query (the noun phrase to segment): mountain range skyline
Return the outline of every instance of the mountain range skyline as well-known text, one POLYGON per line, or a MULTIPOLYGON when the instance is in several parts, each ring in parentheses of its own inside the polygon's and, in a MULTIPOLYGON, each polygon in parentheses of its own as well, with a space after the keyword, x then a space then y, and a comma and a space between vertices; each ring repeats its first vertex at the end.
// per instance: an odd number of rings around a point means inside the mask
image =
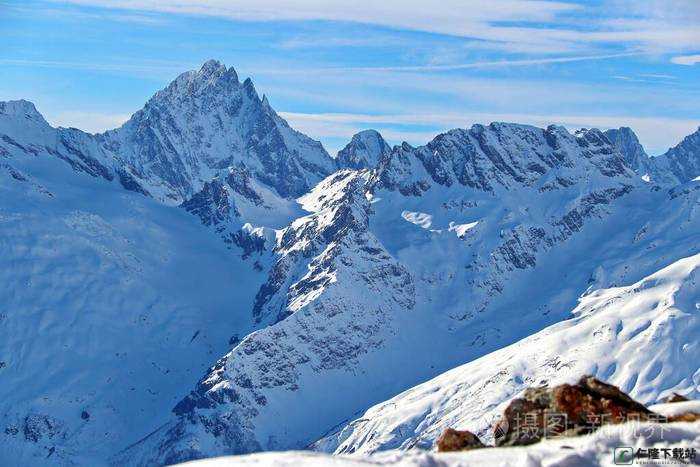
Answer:
POLYGON ((365 128, 377 128, 392 145, 406 141, 414 145, 425 144, 435 133, 492 121, 513 121, 541 126, 560 123, 570 129, 582 127, 614 128, 625 125, 634 129, 650 155, 659 155, 697 127, 700 99, 695 84, 700 76, 695 58, 699 54, 698 3, 688 0, 636 2, 627 0, 515 1, 464 1, 427 9, 419 2, 362 5, 349 9, 334 1, 321 7, 309 1, 290 6, 273 0, 253 5, 243 1, 167 2, 94 0, 6 2, 0 3, 1 37, 6 47, 0 61, 0 99, 9 100, 30 96, 51 123, 95 132, 117 127, 136 111, 145 100, 184 69, 193 68, 213 57, 234 65, 242 76, 252 76, 261 93, 271 96, 273 106, 295 127, 323 143, 331 153, 337 152, 352 135, 365 128), (113 37, 129 38, 115 48, 113 37))

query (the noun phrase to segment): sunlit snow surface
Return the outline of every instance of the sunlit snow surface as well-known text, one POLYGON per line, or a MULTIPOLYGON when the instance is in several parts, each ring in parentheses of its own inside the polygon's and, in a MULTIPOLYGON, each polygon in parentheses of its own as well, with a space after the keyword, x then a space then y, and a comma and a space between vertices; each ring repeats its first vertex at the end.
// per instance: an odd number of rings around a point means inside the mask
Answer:
POLYGON ((438 454, 434 452, 417 451, 388 451, 371 455, 348 455, 334 456, 304 452, 289 452, 267 453, 244 456, 215 458, 183 464, 189 467, 284 466, 320 467, 329 466, 345 467, 380 466, 424 467, 472 467, 495 466, 503 467, 580 466, 613 465, 614 448, 631 447, 635 449, 664 448, 670 449, 669 454, 675 448, 690 449, 700 444, 700 423, 676 423, 665 425, 658 425, 643 423, 629 423, 622 425, 608 426, 591 435, 572 438, 562 438, 549 440, 525 447, 501 448, 490 448, 464 452, 438 454))
POLYGON ((318 443, 317 448, 337 453, 371 453, 388 449, 418 447, 429 448, 446 428, 467 429, 490 441, 492 426, 510 400, 528 386, 553 385, 575 381, 582 375, 590 374, 616 385, 636 399, 646 403, 657 401, 676 391, 692 399, 700 397, 700 363, 697 358, 700 332, 700 254, 680 260, 632 285, 595 291, 583 297, 569 319, 549 327, 517 343, 454 369, 370 409, 348 424, 338 433, 318 443))

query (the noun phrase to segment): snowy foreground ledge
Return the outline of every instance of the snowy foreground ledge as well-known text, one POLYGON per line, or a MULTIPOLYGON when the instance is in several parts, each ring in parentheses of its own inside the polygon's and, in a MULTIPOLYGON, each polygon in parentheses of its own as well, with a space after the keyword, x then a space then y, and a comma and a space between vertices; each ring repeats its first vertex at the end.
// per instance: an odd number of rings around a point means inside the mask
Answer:
POLYGON ((636 460, 634 465, 667 465, 700 464, 700 457, 678 461, 670 457, 664 461, 664 448, 669 449, 669 454, 675 448, 685 450, 700 449, 700 422, 664 424, 631 423, 606 427, 590 435, 555 439, 523 447, 494 448, 443 454, 421 451, 388 451, 368 456, 338 456, 302 451, 276 452, 208 459, 182 464, 193 467, 212 467, 248 465, 279 466, 352 466, 385 465, 424 467, 451 466, 525 466, 530 467, 555 465, 564 466, 614 465, 615 448, 630 447, 636 452, 639 447, 648 452, 649 448, 660 448, 660 457, 657 461, 646 458, 636 460))

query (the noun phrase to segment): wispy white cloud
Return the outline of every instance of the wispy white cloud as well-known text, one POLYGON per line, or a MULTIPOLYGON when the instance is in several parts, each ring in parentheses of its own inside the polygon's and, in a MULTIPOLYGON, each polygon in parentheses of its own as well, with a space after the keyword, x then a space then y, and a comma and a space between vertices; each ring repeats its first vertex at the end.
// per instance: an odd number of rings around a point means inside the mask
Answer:
POLYGON ((603 60, 608 59, 643 55, 643 52, 626 52, 628 53, 605 54, 547 58, 482 61, 444 65, 399 66, 385 67, 349 67, 341 68, 341 70, 352 71, 412 71, 416 72, 427 71, 452 71, 468 69, 506 67, 531 66, 536 65, 577 62, 584 61, 603 60))
POLYGON ((620 75, 616 75, 612 76, 612 78, 623 81, 634 83, 643 83, 652 84, 656 86, 662 85, 670 85, 674 84, 675 77, 673 76, 662 74, 642 74, 644 73, 632 76, 620 75))
POLYGON ((86 11, 75 8, 53 8, 46 6, 39 9, 28 6, 11 5, 6 8, 11 11, 35 16, 39 15, 56 19, 71 19, 79 21, 112 21, 146 25, 151 26, 165 23, 166 19, 161 16, 157 16, 150 14, 123 12, 106 10, 100 11, 86 11))
MULTIPOLYGON (((529 55, 574 52, 601 52, 600 48, 613 46, 622 51, 640 50, 649 53, 680 53, 692 51, 700 41, 700 3, 695 0, 608 0, 599 4, 582 4, 570 1, 512 0, 442 0, 439 6, 423 0, 358 0, 353 2, 339 1, 298 0, 291 2, 274 0, 52 0, 57 2, 129 10, 212 16, 244 21, 326 20, 362 23, 404 30, 419 31, 473 39, 468 46, 529 55)), ((310 43, 301 39, 282 42, 288 47, 300 47, 310 43)), ((349 46, 355 39, 339 38, 334 39, 349 46)))
POLYGON ((676 76, 665 74, 643 73, 638 76, 645 78, 649 78, 663 80, 676 80, 677 78, 676 76))
POLYGON ((354 2, 338 1, 298 0, 291 2, 274 0, 65 0, 64 3, 147 11, 218 16, 232 19, 249 21, 316 20, 347 21, 460 36, 475 35, 485 22, 507 21, 543 22, 553 20, 558 14, 582 9, 574 2, 534 0, 442 0, 438 9, 433 3, 419 0, 387 0, 380 2, 369 0, 358 0, 354 2))
POLYGON ((677 56, 672 58, 671 61, 672 63, 680 65, 691 66, 700 63, 700 55, 687 55, 685 56, 677 56))
POLYGON ((110 62, 88 61, 54 60, 22 59, 4 59, 0 58, 0 65, 13 66, 24 66, 40 68, 54 68, 114 73, 153 77, 172 77, 186 69, 191 69, 198 68, 202 64, 188 64, 180 62, 174 62, 146 60, 140 60, 129 62, 110 62))

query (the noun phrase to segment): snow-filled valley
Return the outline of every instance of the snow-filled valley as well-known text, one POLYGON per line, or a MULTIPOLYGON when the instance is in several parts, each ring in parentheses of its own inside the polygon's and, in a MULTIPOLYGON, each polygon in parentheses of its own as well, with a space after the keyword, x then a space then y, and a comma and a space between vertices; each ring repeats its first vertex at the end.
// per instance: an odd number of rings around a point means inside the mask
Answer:
POLYGON ((697 398, 700 386, 697 271, 700 245, 700 130, 660 157, 649 158, 629 128, 606 131, 496 123, 452 130, 417 148, 405 143, 391 148, 375 130, 360 133, 334 158, 317 142, 291 129, 247 79, 241 84, 234 69, 209 60, 200 70, 182 74, 120 128, 98 135, 49 126, 30 102, 20 100, 0 104, 0 464, 53 465, 162 465, 208 457, 272 450, 319 450, 337 454, 371 454, 386 450, 429 449, 445 427, 484 432, 505 403, 526 387, 593 374, 618 386, 646 404, 657 402, 674 390, 697 398))

